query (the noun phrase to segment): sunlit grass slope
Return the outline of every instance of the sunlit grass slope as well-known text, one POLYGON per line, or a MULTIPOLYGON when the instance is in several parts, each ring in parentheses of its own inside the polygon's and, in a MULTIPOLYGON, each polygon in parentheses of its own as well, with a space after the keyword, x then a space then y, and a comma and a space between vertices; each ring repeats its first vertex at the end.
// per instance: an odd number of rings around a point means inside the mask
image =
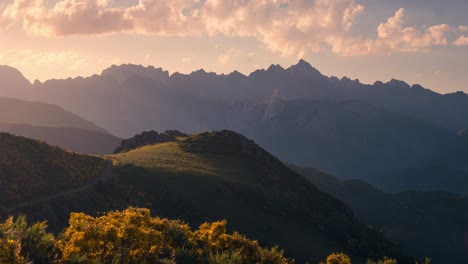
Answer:
POLYGON ((248 184, 257 185, 254 174, 247 164, 241 160, 225 155, 219 155, 212 153, 195 153, 184 150, 184 143, 180 142, 168 142, 155 145, 147 146, 128 152, 122 153, 114 156, 119 161, 150 169, 154 172, 166 177, 176 177, 189 174, 194 178, 199 177, 210 178, 217 181, 234 181, 248 184))
POLYGON ((399 255, 394 250, 393 245, 378 233, 357 222, 349 208, 336 199, 320 191, 316 187, 251 141, 241 135, 228 131, 221 131, 180 138, 176 141, 147 146, 111 156, 121 165, 116 167, 121 183, 126 184, 150 201, 153 210, 166 216, 181 218, 195 225, 205 221, 227 219, 232 228, 259 240, 263 244, 269 246, 277 244, 301 263, 306 260, 314 262, 335 251, 343 251, 348 252, 358 259, 388 255, 399 255))
POLYGON ((82 185, 91 181, 100 174, 106 163, 105 159, 98 157, 77 154, 60 149, 38 141, 5 133, 0 133, 0 205, 8 207, 16 203, 28 201, 46 196, 56 192, 71 189, 82 185))

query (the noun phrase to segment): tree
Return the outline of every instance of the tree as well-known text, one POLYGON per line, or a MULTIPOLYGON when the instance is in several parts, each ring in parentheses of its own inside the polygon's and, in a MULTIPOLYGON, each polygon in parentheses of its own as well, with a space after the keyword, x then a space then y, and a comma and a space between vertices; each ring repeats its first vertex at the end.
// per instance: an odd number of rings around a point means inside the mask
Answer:
POLYGON ((346 254, 342 253, 333 253, 327 257, 326 263, 329 264, 351 264, 351 260, 350 259, 346 254))

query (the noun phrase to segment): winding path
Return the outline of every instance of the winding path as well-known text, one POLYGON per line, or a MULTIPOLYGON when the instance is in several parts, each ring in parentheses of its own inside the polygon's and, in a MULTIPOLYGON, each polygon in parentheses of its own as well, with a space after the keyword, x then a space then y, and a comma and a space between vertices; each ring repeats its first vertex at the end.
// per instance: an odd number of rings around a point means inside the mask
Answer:
POLYGON ((112 160, 109 160, 101 174, 92 182, 86 184, 77 188, 56 193, 49 196, 44 197, 25 202, 20 203, 6 208, 10 211, 12 211, 21 208, 46 201, 64 196, 80 192, 92 187, 100 181, 105 181, 111 178, 112 178, 112 174, 113 162, 112 160))

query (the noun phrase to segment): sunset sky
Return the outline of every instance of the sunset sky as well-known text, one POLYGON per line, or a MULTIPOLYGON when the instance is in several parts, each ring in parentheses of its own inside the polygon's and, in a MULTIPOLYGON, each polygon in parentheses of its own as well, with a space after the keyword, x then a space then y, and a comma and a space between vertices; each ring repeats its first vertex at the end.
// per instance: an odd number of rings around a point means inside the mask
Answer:
POLYGON ((286 68, 303 57, 325 75, 347 76, 365 83, 372 83, 377 80, 387 81, 392 78, 401 79, 411 84, 418 83, 433 90, 444 93, 462 90, 468 93, 468 1, 462 0, 219 0, 0 0, 0 64, 18 68, 30 81, 93 75, 114 64, 132 63, 162 67, 172 73, 176 71, 187 73, 200 68, 220 73, 228 73, 234 70, 247 74, 259 68, 266 68, 271 64, 279 64, 286 68))

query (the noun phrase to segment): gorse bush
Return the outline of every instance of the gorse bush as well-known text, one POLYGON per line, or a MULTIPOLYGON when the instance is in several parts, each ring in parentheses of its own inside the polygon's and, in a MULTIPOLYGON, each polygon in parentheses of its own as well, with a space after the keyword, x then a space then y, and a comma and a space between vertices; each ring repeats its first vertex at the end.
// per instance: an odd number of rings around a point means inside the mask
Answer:
POLYGON ((0 224, 0 263, 50 263, 54 261, 57 257, 59 252, 56 244, 57 242, 55 237, 51 234, 46 232, 47 226, 45 222, 39 222, 29 227, 24 216, 20 216, 15 220, 11 217, 6 220, 5 222, 0 224))
POLYGON ((40 222, 28 227, 23 215, 16 219, 8 218, 5 222, 0 224, 0 263, 119 263, 123 264, 138 263, 246 263, 293 263, 293 261, 285 257, 282 251, 275 247, 270 249, 260 247, 256 241, 250 240, 236 232, 228 233, 226 229, 227 221, 221 221, 202 224, 199 229, 194 231, 186 224, 180 221, 151 217, 149 209, 131 208, 121 212, 113 211, 98 217, 94 217, 81 213, 71 213, 69 225, 58 238, 45 231, 47 226, 45 222, 40 222))
POLYGON ((333 253, 327 257, 326 264, 351 264, 351 260, 350 259, 346 254, 342 253, 333 253))
MULTIPOLYGON (((326 263, 322 262, 319 264, 352 264, 352 262, 349 256, 343 253, 332 253, 327 257, 326 262, 326 263)), ((397 260, 391 258, 385 257, 383 257, 383 259, 375 261, 370 259, 366 260, 366 264, 398 264, 397 260)), ((426 258, 424 264, 430 264, 430 259, 426 258)), ((416 260, 415 264, 420 264, 416 260)))
MULTIPOLYGON (((83 213, 72 213, 69 220, 69 224, 58 237, 46 231, 47 226, 45 222, 37 222, 29 227, 24 216, 19 216, 16 220, 11 217, 0 224, 0 263, 23 264, 29 263, 38 264, 48 263, 67 264, 112 264, 151 263, 160 264, 183 263, 218 264, 248 264, 252 263, 269 264, 289 264, 295 261, 285 257, 284 252, 277 247, 269 248, 262 248, 257 241, 251 240, 236 232, 230 233, 226 230, 227 220, 201 224, 198 229, 193 230, 184 222, 156 217, 151 217, 149 209, 135 208, 130 208, 123 211, 113 211, 94 218, 83 213)), ((345 253, 334 253, 326 258, 326 264, 351 264, 351 260, 345 253)), ((367 264, 396 264, 396 260, 385 258, 378 261, 369 260, 367 264)))

